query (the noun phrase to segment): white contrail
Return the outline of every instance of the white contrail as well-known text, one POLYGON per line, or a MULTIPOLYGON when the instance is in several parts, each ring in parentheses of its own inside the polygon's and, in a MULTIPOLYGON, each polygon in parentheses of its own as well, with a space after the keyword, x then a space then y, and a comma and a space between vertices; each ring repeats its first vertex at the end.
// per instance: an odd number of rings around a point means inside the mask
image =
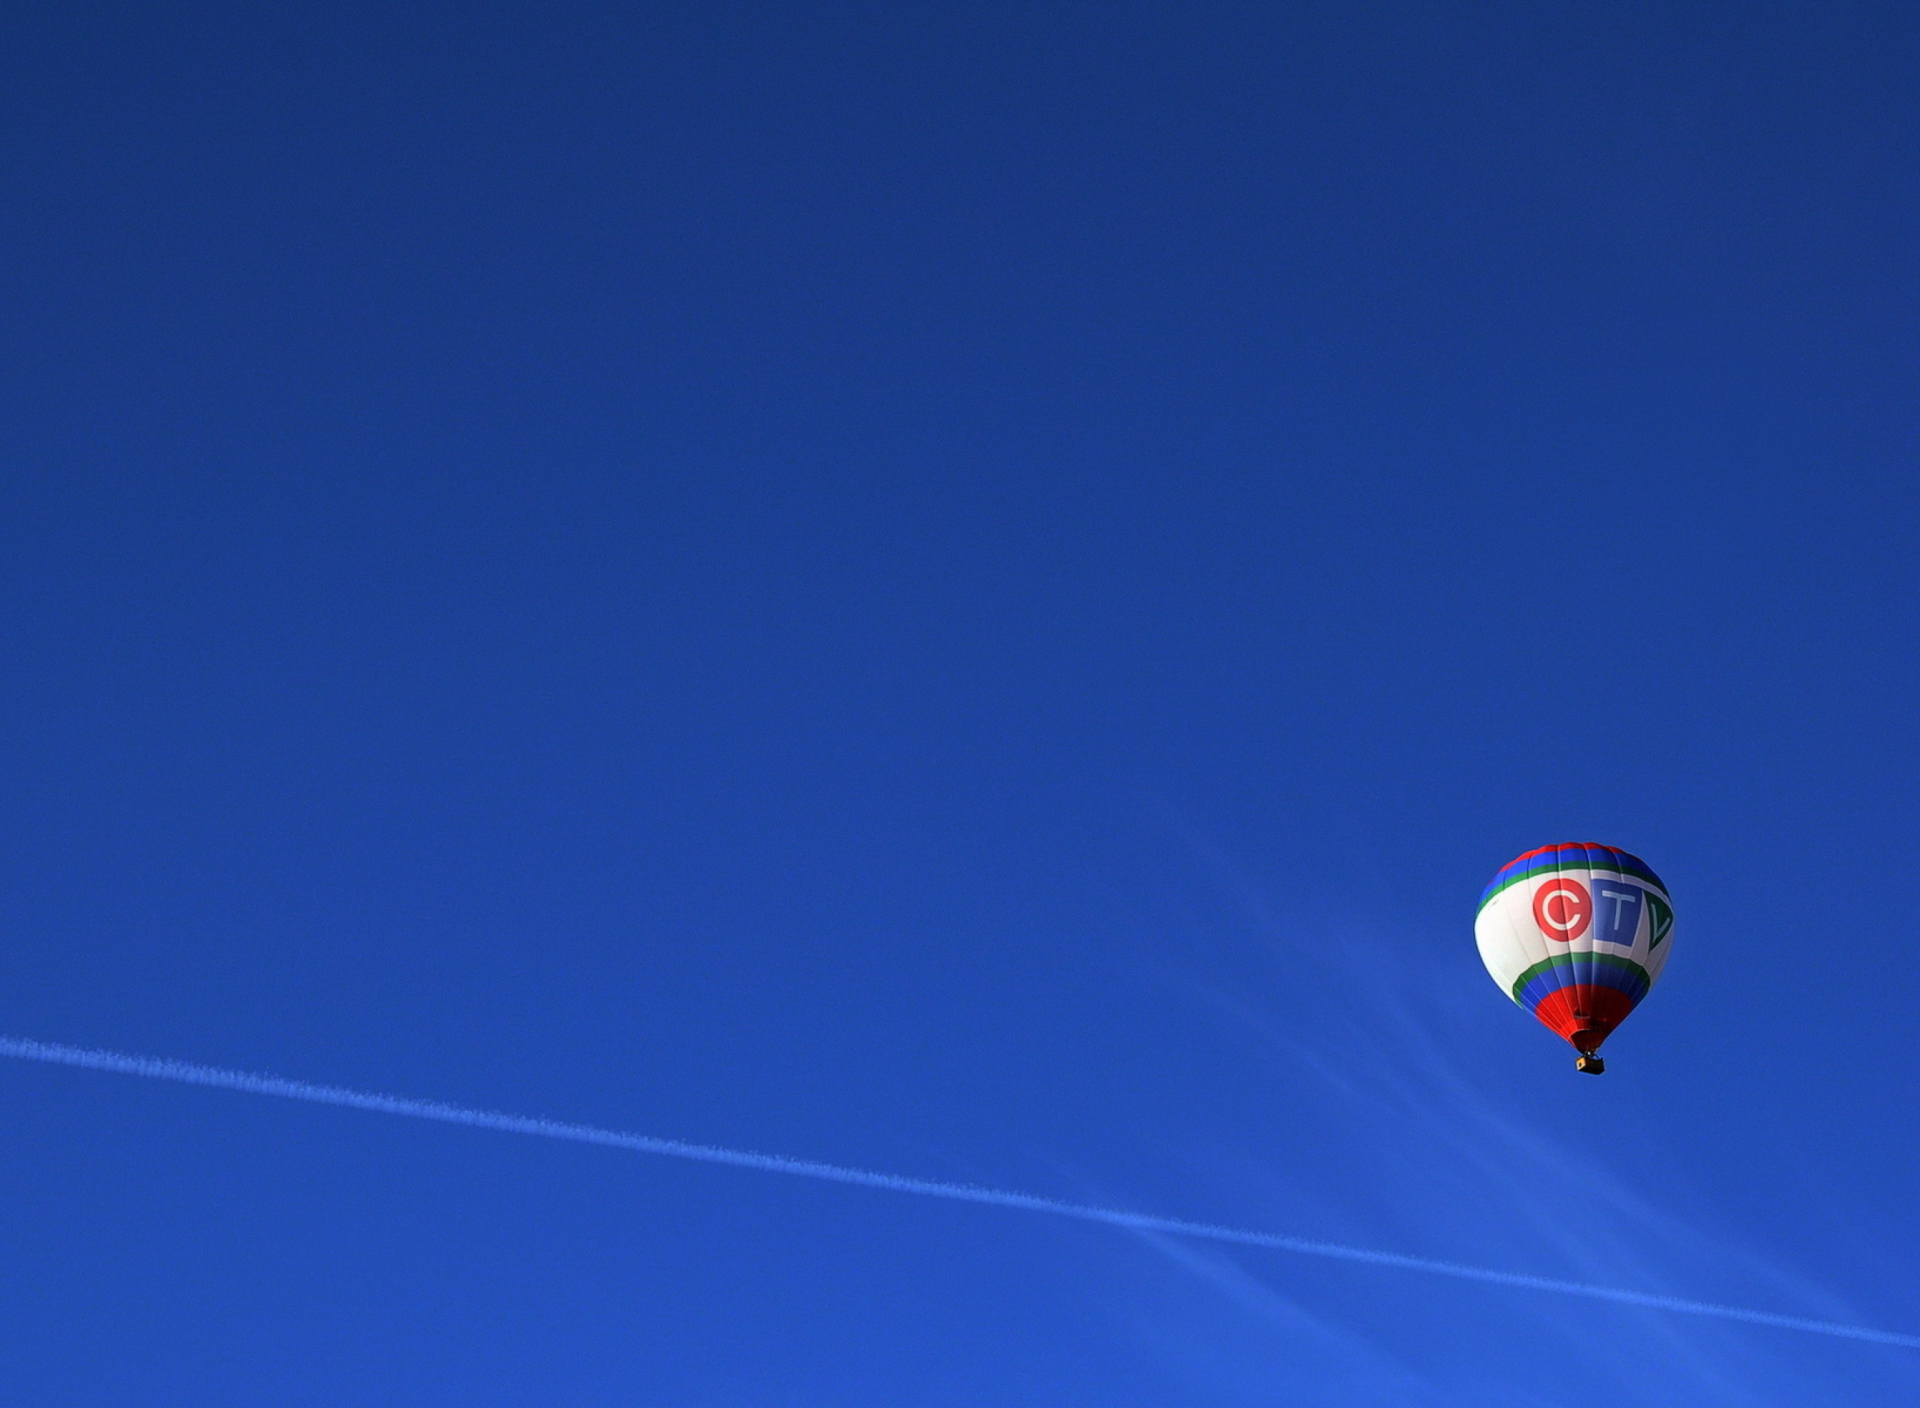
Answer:
POLYGON ((788 1157, 690 1143, 565 1122, 317 1084, 178 1061, 0 1036, 1 1056, 575 1142, 956 1201, 1050 1214, 1137 1231, 1174 1235, 1448 1276, 1455 1278, 1917 1349, 1920 1336, 1735 1306, 1730 1306, 1182 1219, 1074 1203, 1026 1193, 902 1176, 788 1157))

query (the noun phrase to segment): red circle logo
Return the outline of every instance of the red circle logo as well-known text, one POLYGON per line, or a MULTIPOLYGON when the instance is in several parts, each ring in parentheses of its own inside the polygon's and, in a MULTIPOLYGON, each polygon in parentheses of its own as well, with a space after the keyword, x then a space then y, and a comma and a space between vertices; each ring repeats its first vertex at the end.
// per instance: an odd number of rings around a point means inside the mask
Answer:
POLYGON ((1533 911, 1539 928, 1549 939, 1562 942, 1571 942, 1586 931, 1592 919, 1592 901, 1589 891, 1577 881, 1562 878, 1548 881, 1536 891, 1533 901, 1533 911))

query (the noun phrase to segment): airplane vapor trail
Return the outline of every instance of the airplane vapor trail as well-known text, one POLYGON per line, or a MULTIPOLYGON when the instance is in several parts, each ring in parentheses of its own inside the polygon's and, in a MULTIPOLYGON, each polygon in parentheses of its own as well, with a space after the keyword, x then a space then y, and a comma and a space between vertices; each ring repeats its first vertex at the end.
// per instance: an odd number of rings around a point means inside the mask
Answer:
POLYGON ((1920 1350, 1920 1335, 1573 1281, 1248 1229, 1071 1202, 1022 1192, 910 1177, 790 1157, 699 1144, 541 1118, 357 1090, 179 1061, 0 1036, 0 1056, 552 1139, 994 1207, 1042 1213, 1141 1232, 1164 1234, 1439 1275, 1494 1285, 1577 1296, 1627 1305, 1920 1350))

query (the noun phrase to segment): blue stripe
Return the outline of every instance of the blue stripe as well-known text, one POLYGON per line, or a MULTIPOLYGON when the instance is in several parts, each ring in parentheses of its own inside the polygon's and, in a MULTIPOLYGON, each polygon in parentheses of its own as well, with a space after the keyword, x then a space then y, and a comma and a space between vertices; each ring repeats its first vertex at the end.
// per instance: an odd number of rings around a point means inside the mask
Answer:
POLYGON ((1591 843, 1573 843, 1553 847, 1511 862, 1499 871, 1483 891, 1479 903, 1481 908, 1493 894, 1515 881, 1534 875, 1572 867, 1614 872, 1646 880, 1666 891, 1665 885, 1644 861, 1628 853, 1591 843))
POLYGON ((1572 963, 1555 966, 1534 976, 1519 993, 1519 1002, 1531 1013, 1547 995, 1567 987, 1581 985, 1605 987, 1625 993, 1637 1004, 1651 987, 1643 972, 1614 964, 1594 962, 1593 954, 1571 954, 1572 963))

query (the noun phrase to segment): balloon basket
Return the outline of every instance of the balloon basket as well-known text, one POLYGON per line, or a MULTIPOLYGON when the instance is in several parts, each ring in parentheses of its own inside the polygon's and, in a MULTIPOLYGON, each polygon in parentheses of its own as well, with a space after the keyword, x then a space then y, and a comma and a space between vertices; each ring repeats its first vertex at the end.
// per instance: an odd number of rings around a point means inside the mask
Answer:
POLYGON ((1598 1075, 1604 1073, 1605 1067, 1603 1058, 1596 1054, 1582 1053, 1576 1059, 1576 1068, 1579 1072, 1598 1075))

